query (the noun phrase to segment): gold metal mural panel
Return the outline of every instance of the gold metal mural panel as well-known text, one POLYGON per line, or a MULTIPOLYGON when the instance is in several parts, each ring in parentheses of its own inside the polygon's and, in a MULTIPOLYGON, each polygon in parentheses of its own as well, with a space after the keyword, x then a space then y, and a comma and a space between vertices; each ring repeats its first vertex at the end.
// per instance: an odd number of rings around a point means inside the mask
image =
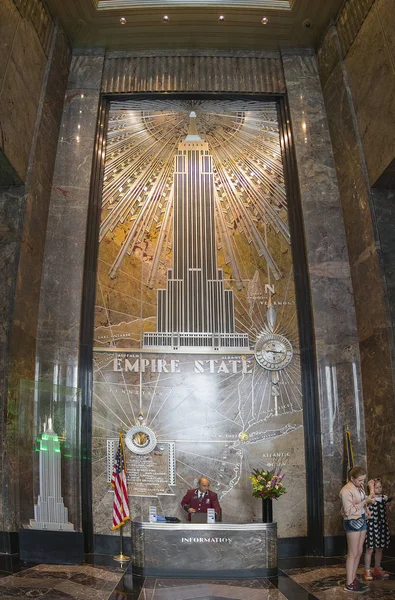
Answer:
MULTIPOLYGON (((305 505, 305 469, 299 347, 292 258, 276 104, 240 100, 218 101, 180 101, 163 99, 112 102, 107 137, 95 318, 95 349, 93 425, 95 499, 94 514, 111 513, 111 499, 106 478, 106 439, 115 438, 121 425, 126 431, 140 424, 155 433, 158 444, 173 444, 175 470, 165 495, 158 493, 158 507, 161 513, 183 516, 179 503, 185 489, 193 486, 200 475, 207 475, 221 498, 224 518, 250 520, 259 516, 260 506, 251 496, 248 476, 252 469, 285 462, 289 492, 278 504, 280 536, 304 535, 306 528, 305 505)), ((132 497, 132 515, 146 514, 153 498, 132 497)), ((102 517, 94 520, 96 533, 108 532, 102 517)))

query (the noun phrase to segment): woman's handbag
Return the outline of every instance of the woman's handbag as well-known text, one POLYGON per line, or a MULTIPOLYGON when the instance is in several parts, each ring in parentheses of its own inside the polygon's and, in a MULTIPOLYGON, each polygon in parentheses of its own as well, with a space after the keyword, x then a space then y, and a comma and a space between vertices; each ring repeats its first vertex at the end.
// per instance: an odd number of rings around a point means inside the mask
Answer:
POLYGON ((348 524, 350 528, 356 531, 358 531, 362 529, 365 523, 365 521, 363 518, 359 518, 357 519, 352 519, 348 520, 348 524))

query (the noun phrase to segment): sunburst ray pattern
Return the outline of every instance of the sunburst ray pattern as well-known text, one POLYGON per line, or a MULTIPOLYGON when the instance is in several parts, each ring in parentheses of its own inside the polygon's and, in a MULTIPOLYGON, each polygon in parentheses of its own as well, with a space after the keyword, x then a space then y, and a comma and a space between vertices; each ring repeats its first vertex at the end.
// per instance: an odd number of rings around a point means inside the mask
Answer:
POLYGON ((220 243, 227 249, 227 258, 239 287, 243 285, 238 262, 232 249, 232 241, 229 232, 237 228, 255 248, 259 256, 263 256, 275 279, 281 279, 281 270, 262 236, 258 223, 262 221, 290 243, 290 236, 286 218, 287 206, 283 178, 276 109, 273 103, 259 103, 259 111, 251 109, 258 107, 256 103, 231 102, 230 106, 214 102, 190 102, 156 101, 152 103, 153 110, 136 111, 133 102, 115 102, 110 117, 105 168, 100 241, 120 224, 127 224, 127 234, 109 271, 110 278, 116 277, 126 255, 130 255, 136 247, 153 228, 160 232, 153 266, 147 282, 151 288, 155 285, 157 266, 169 236, 168 226, 172 215, 172 181, 175 156, 179 142, 187 135, 190 110, 197 113, 199 132, 208 143, 213 155, 217 202, 216 207, 220 243))

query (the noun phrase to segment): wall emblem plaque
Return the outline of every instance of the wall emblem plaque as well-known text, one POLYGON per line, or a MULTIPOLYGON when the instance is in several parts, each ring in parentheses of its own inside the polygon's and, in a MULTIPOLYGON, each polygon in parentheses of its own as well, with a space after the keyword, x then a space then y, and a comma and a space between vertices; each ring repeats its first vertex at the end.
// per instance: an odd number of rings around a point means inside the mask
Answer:
POLYGON ((133 453, 141 455, 148 454, 153 451, 157 444, 157 439, 154 432, 149 428, 142 425, 138 425, 133 427, 126 433, 125 437, 125 441, 127 446, 133 453))

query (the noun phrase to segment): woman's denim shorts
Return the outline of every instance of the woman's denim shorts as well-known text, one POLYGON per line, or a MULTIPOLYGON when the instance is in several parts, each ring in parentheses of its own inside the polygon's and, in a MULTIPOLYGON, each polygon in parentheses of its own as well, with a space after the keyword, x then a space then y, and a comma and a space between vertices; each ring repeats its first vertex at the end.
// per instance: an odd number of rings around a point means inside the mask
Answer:
POLYGON ((346 533, 350 533, 355 532, 359 533, 360 532, 366 531, 367 526, 366 523, 366 515, 364 514, 358 519, 344 520, 344 529, 346 533), (358 524, 355 522, 360 522, 361 520, 363 521, 363 525, 359 528, 352 527, 353 523, 358 524))

